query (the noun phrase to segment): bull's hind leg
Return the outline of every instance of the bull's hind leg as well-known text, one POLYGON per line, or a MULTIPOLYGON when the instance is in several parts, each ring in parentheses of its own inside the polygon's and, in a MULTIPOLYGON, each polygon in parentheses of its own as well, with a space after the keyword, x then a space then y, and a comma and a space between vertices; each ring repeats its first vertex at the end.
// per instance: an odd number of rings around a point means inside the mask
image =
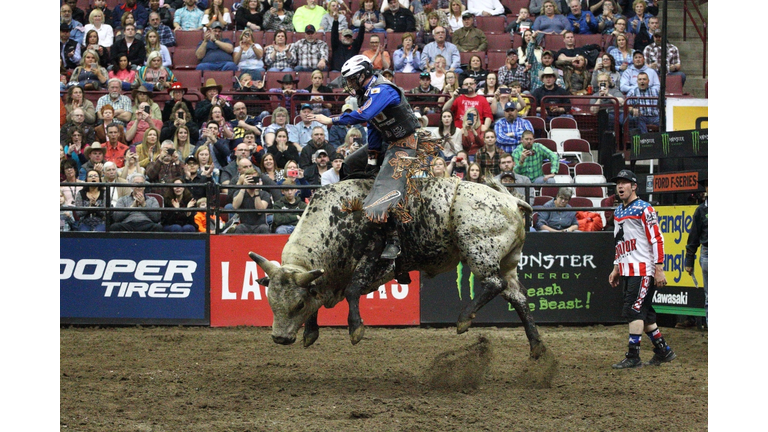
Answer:
POLYGON ((305 348, 310 346, 318 339, 319 335, 319 326, 317 320, 318 316, 316 311, 305 323, 304 327, 303 340, 303 345, 305 348))
POLYGON ((547 349, 540 339, 536 324, 528 307, 525 296, 523 295, 524 289, 523 285, 516 278, 508 280, 508 288, 501 294, 513 307, 520 318, 525 330, 531 348, 530 357, 537 360, 547 349))
POLYGON ((506 282, 498 276, 491 276, 482 280, 481 285, 484 291, 472 301, 462 312, 459 317, 457 324, 457 333, 461 334, 467 331, 471 325, 472 321, 476 316, 477 311, 506 289, 506 282))

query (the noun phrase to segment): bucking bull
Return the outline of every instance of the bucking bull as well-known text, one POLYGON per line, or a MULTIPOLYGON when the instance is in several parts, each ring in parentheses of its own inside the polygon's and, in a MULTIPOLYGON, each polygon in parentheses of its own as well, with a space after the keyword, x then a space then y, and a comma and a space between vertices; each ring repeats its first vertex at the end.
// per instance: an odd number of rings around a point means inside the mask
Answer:
MULTIPOLYGON (((273 313, 272 338, 278 344, 292 344, 299 329, 304 324, 303 345, 308 348, 319 336, 317 314, 320 307, 332 308, 345 298, 349 305, 348 323, 351 341, 354 345, 363 338, 364 328, 359 309, 359 299, 394 278, 395 261, 379 259, 385 243, 381 229, 369 229, 362 211, 350 211, 343 203, 364 200, 372 184, 372 180, 351 180, 337 183, 317 190, 282 252, 282 266, 253 253, 248 253, 267 275, 260 283, 268 285, 268 300, 273 313)), ((514 197, 496 182, 492 187, 456 179, 423 178, 415 181, 419 194, 410 197, 407 208, 413 220, 399 225, 402 251, 397 260, 398 272, 420 270, 429 277, 455 269, 459 261, 469 267, 485 289, 460 314, 457 325, 459 335, 467 331, 478 310, 499 294, 511 304, 521 319, 530 345, 532 358, 538 358, 545 350, 526 302, 523 287, 517 277, 517 267, 525 239, 524 214, 533 211, 527 203, 514 197)))

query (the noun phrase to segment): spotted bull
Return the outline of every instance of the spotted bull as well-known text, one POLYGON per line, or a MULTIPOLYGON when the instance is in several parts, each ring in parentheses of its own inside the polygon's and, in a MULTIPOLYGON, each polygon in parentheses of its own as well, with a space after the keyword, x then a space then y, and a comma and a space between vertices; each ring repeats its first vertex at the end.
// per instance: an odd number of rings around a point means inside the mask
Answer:
MULTIPOLYGON (((362 340, 364 328, 359 309, 359 297, 371 292, 394 277, 394 262, 379 260, 385 241, 381 229, 371 229, 362 211, 345 211, 344 203, 365 199, 372 184, 371 180, 351 180, 318 189, 282 252, 282 266, 253 253, 249 254, 268 275, 268 300, 273 313, 272 338, 276 343, 289 344, 294 342, 299 328, 305 323, 303 346, 310 346, 319 336, 317 313, 321 305, 330 309, 345 298, 349 304, 349 330, 353 345, 362 340)), ((428 278, 454 269, 460 261, 469 267, 484 289, 460 314, 457 324, 458 334, 467 331, 478 310, 499 294, 513 306, 523 323, 530 344, 532 357, 537 358, 545 349, 527 305, 523 287, 517 277, 517 268, 525 238, 524 213, 531 213, 531 206, 507 193, 498 183, 494 187, 453 179, 426 178, 415 181, 421 197, 411 197, 407 206, 413 221, 399 226, 402 249, 398 262, 399 271, 421 270, 428 278)))

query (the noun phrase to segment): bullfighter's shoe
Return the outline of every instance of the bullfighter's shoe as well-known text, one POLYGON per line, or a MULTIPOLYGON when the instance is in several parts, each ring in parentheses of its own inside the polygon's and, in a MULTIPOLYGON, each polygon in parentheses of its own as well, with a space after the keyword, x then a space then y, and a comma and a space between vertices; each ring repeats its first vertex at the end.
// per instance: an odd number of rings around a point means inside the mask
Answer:
POLYGON ((620 362, 612 365, 613 369, 617 369, 638 368, 643 366, 643 363, 639 357, 626 357, 620 362))
POLYGON ((670 362, 677 357, 673 350, 671 348, 662 353, 661 353, 656 349, 654 349, 654 355, 650 361, 644 363, 644 365, 649 366, 659 366, 663 363, 670 362))

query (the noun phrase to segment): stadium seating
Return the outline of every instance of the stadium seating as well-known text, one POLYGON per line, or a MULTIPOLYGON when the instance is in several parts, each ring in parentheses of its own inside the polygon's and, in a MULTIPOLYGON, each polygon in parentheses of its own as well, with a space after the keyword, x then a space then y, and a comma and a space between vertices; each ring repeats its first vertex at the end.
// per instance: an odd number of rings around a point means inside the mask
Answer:
POLYGON ((173 72, 177 80, 182 83, 183 86, 188 89, 199 89, 203 83, 202 78, 202 72, 194 69, 174 69, 173 72))
POLYGON ((552 151, 559 154, 556 142, 548 138, 535 138, 534 141, 539 143, 543 145, 552 151))
POLYGON ((590 161, 594 162, 594 160, 589 142, 583 139, 577 138, 571 138, 573 139, 568 139, 563 142, 563 150, 562 157, 571 160, 578 162, 584 162, 586 157, 589 157, 590 161))
POLYGON ((203 82, 208 79, 214 79, 216 83, 222 86, 222 93, 227 92, 233 91, 234 87, 233 83, 234 73, 233 71, 203 71, 203 82))
POLYGON ((176 47, 176 48, 173 54, 173 65, 174 70, 179 69, 195 69, 199 62, 195 54, 196 49, 187 47, 176 47))
POLYGON ((507 50, 512 47, 512 41, 509 34, 501 33, 499 34, 485 34, 488 41, 487 51, 490 52, 494 51, 498 51, 506 53, 507 50))

